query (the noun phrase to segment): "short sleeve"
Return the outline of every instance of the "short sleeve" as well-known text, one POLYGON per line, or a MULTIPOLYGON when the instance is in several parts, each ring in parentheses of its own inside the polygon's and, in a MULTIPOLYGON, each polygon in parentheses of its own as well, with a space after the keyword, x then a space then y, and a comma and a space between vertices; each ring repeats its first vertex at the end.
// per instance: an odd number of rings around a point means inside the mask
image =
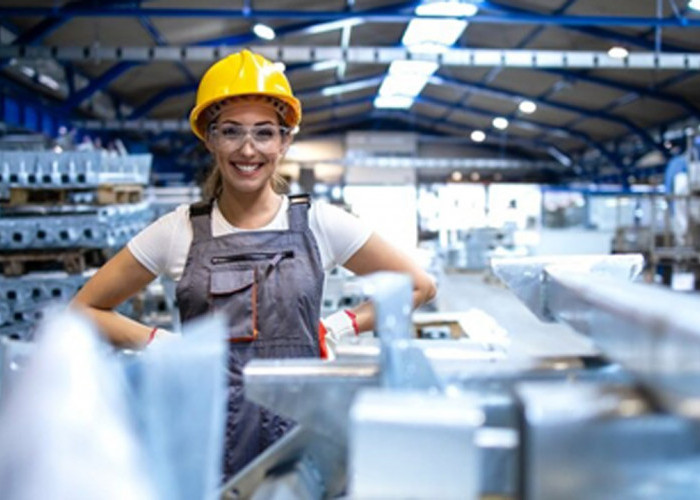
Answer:
POLYGON ((175 210, 164 215, 145 228, 130 240, 127 247, 135 258, 152 273, 158 275, 169 274, 169 270, 174 237, 176 228, 185 226, 188 218, 188 205, 181 205, 175 210))
POLYGON ((317 239, 324 262, 324 269, 329 270, 338 265, 343 265, 368 241, 372 231, 362 223, 355 215, 351 214, 339 207, 323 202, 315 202, 312 207, 311 224, 317 239))

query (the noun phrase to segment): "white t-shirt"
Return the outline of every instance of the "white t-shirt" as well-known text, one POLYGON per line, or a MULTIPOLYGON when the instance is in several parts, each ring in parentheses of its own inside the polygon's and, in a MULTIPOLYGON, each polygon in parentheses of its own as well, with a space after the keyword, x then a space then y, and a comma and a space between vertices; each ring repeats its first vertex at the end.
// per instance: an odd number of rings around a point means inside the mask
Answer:
MULTIPOLYGON (((141 231, 128 243, 127 247, 137 260, 153 274, 166 276, 178 282, 182 275, 193 237, 192 227, 189 218, 189 205, 183 204, 170 213, 166 214, 141 231)), ((313 202, 309 211, 309 225, 316 239, 324 269, 328 271, 338 265, 342 265, 364 245, 371 233, 356 217, 338 207, 322 202, 313 202)), ((224 217, 215 202, 212 212, 212 233, 214 237, 245 231, 230 224, 224 217)), ((289 229, 288 214, 289 199, 285 196, 279 210, 271 222, 266 226, 252 231, 289 229)))

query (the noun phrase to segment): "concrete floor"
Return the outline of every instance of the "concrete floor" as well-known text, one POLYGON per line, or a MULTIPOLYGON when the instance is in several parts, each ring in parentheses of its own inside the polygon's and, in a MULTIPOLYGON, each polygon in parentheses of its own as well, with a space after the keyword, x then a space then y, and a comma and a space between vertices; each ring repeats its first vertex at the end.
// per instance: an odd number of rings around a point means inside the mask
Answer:
POLYGON ((495 319, 498 324, 510 334, 511 343, 510 352, 537 357, 580 356, 596 354, 596 350, 588 339, 562 324, 543 323, 522 304, 516 296, 492 276, 487 277, 486 272, 446 273, 441 279, 436 300, 438 312, 451 312, 466 311, 472 308, 480 309, 495 319))

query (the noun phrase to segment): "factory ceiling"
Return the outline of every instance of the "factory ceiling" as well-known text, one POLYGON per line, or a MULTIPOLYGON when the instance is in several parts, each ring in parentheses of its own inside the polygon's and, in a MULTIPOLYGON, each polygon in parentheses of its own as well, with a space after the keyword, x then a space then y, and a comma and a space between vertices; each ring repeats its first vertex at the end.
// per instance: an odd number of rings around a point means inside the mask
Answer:
POLYGON ((178 136, 182 148, 195 141, 187 136, 186 117, 193 104, 198 79, 215 59, 243 47, 252 47, 286 66, 288 76, 305 109, 300 138, 312 138, 354 130, 415 132, 421 137, 461 144, 482 155, 556 162, 579 173, 613 167, 628 174, 640 166, 665 162, 674 143, 688 126, 697 127, 700 110, 700 13, 691 9, 687 0, 509 0, 461 2, 450 19, 416 2, 364 0, 250 0, 246 1, 202 0, 195 2, 179 0, 108 1, 0 0, 0 52, 4 115, 9 105, 41 110, 41 116, 28 119, 24 110, 23 125, 70 122, 94 133, 148 134, 152 137, 178 136), (252 30, 260 23, 274 30, 275 38, 268 41, 252 30))

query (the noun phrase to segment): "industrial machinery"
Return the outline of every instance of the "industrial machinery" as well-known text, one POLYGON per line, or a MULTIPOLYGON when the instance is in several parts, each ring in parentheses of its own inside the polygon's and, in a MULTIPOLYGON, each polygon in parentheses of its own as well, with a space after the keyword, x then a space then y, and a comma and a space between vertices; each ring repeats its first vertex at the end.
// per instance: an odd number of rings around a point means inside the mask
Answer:
POLYGON ((550 259, 515 259, 496 262, 495 270, 542 321, 563 321, 594 339, 604 356, 586 359, 534 359, 473 343, 411 339, 409 334, 408 283, 395 276, 378 276, 371 286, 378 314, 376 345, 342 346, 332 364, 313 360, 253 361, 245 369, 248 397, 296 420, 300 425, 234 478, 222 489, 222 498, 331 498, 342 494, 354 498, 478 498, 490 496, 531 499, 696 498, 700 493, 700 481, 696 473, 700 457, 697 423, 698 324, 697 299, 639 283, 627 283, 642 270, 642 258, 633 255, 550 259))
MULTIPOLYGON (((492 264, 496 272, 541 321, 563 321, 594 340, 601 356, 538 358, 509 348, 502 338, 414 338, 410 314, 411 287, 409 277, 392 274, 372 275, 362 289, 375 302, 377 337, 339 345, 335 361, 308 359, 252 361, 244 370, 248 398, 295 420, 299 424, 217 491, 221 499, 322 498, 387 498, 658 499, 691 499, 700 496, 700 444, 697 421, 700 414, 698 391, 700 321, 697 298, 634 281, 644 265, 639 255, 503 259, 492 264)), ((156 494, 144 498, 211 498, 216 459, 220 454, 223 407, 220 393, 201 391, 223 377, 222 327, 198 325, 176 341, 139 356, 118 354, 131 386, 130 413, 137 424, 132 443, 148 461, 156 494), (208 467, 186 468, 183 455, 190 455, 190 447, 208 467), (201 350, 195 337, 211 333, 201 350)), ((0 344, 3 348, 3 408, 17 407, 23 368, 37 374, 24 359, 65 359, 65 366, 83 366, 78 351, 59 349, 68 343, 59 334, 50 345, 49 357, 40 340, 34 353, 26 353, 10 341, 0 344)), ((26 397, 23 404, 40 405, 41 418, 23 420, 41 426, 52 409, 26 397)), ((50 315, 45 331, 70 328, 50 315)), ((0 479, 8 437, 0 431, 0 479)), ((92 357, 96 350, 80 340, 80 347, 92 357)), ((13 422, 7 413, 0 412, 0 423, 13 422)))

